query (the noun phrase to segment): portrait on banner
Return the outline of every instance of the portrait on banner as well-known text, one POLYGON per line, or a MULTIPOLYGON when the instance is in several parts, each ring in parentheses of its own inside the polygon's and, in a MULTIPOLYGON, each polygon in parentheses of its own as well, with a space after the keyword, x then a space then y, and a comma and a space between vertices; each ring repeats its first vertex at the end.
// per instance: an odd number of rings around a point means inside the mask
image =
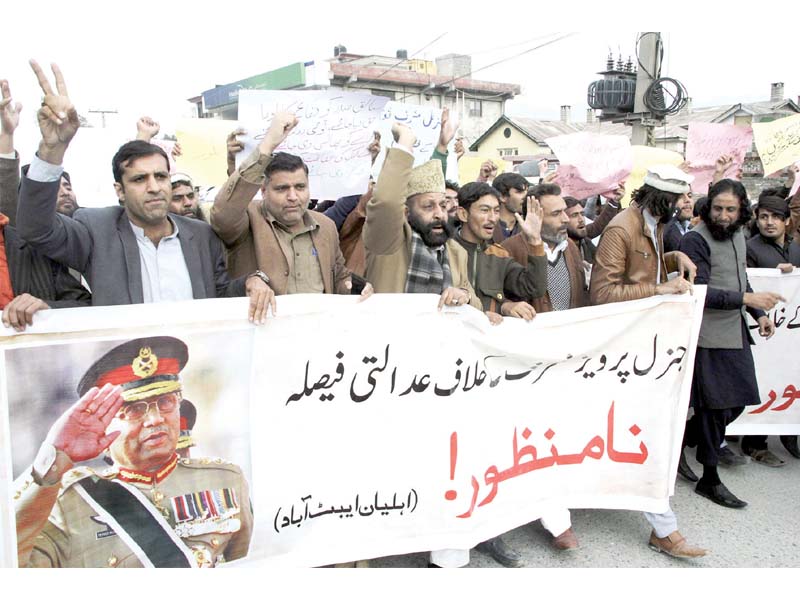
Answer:
POLYGON ((12 495, 16 515, 18 565, 40 567, 211 567, 248 556, 253 526, 250 491, 251 474, 249 401, 252 346, 252 331, 186 332, 178 334, 25 345, 5 350, 6 390, 13 476, 12 495))

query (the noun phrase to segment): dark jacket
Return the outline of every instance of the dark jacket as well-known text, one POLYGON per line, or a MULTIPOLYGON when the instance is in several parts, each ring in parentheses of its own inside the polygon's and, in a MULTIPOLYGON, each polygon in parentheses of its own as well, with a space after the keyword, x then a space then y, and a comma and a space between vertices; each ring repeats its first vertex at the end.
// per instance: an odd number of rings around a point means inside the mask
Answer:
MULTIPOLYGON (((569 240, 564 254, 564 258, 569 275, 571 292, 570 303, 570 308, 577 308, 589 305, 589 293, 584 270, 583 262, 580 251, 573 241, 569 240)), ((509 237, 502 245, 516 261, 523 265, 527 265, 527 253, 524 249, 527 245, 521 235, 509 237)), ((549 312, 553 310, 549 293, 537 298, 528 299, 537 312, 549 312)), ((546 279, 547 259, 545 255, 545 277, 546 279)))
POLYGON ((664 252, 670 252, 679 251, 682 239, 685 235, 680 228, 678 220, 673 218, 665 227, 664 232, 664 252))
MULTIPOLYGON (((55 211, 59 182, 37 182, 23 176, 17 220, 20 236, 43 255, 83 274, 93 291, 92 304, 96 306, 143 303, 143 292, 140 257, 136 238, 126 213, 122 207, 88 208, 78 209, 71 220, 55 211)), ((190 277, 194 299, 245 296, 245 277, 231 281, 226 271, 223 245, 207 223, 171 214, 179 228, 179 240, 190 277)))
POLYGON ((3 228, 4 243, 14 297, 27 293, 44 301, 52 308, 61 308, 87 306, 91 305, 91 295, 75 278, 71 276, 66 268, 36 253, 19 235, 15 228, 8 225, 3 228))
POLYGON ((541 297, 547 293, 547 267, 543 247, 533 249, 535 253, 531 254, 526 242, 526 254, 528 258, 525 267, 510 257, 508 251, 498 244, 476 244, 465 241, 458 232, 454 238, 468 253, 468 271, 471 284, 481 302, 484 311, 500 312, 501 305, 507 300, 518 301, 541 297))
POLYGON ((752 237, 747 242, 747 249, 746 254, 747 266, 751 268, 774 268, 783 263, 789 263, 800 268, 800 253, 792 251, 789 237, 782 248, 769 239, 765 238, 759 233, 752 237))

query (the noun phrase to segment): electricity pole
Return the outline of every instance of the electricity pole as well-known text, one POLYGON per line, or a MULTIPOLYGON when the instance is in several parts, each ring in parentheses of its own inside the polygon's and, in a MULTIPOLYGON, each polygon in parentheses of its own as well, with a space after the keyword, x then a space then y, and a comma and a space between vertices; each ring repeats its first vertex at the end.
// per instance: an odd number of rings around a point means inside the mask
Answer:
POLYGON ((659 124, 658 119, 654 119, 644 103, 645 92, 652 83, 659 75, 661 67, 661 37, 659 32, 646 32, 641 35, 638 46, 638 57, 639 61, 635 91, 634 110, 632 117, 632 130, 631 145, 638 145, 655 146, 653 128, 659 124))

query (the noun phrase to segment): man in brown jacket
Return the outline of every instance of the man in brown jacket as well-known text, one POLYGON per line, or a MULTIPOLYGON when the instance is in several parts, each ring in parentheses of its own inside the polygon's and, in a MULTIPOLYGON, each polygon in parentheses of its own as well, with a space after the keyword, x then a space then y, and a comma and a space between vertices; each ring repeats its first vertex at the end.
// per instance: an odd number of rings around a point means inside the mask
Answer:
MULTIPOLYGON (((537 313, 581 307, 589 304, 588 289, 583 262, 579 248, 568 236, 567 230, 569 218, 566 212, 566 204, 561 195, 561 188, 554 184, 540 184, 532 189, 533 196, 539 201, 543 212, 541 234, 548 264, 547 271, 547 292, 543 297, 530 299, 537 313)), ((527 261, 527 253, 525 241, 518 233, 505 241, 502 245, 516 261, 524 265, 527 261)))
POLYGON ((592 304, 601 304, 640 299, 662 294, 681 293, 690 290, 696 269, 693 263, 681 251, 663 253, 663 229, 673 214, 678 199, 689 192, 689 184, 693 178, 672 165, 657 165, 649 170, 642 187, 635 191, 630 206, 617 215, 606 228, 597 250, 591 278, 590 292, 592 304), (677 271, 680 276, 668 281, 668 274, 677 271), (683 274, 688 274, 689 281, 683 280, 683 274))
MULTIPOLYGON (((232 277, 258 270, 264 273, 276 295, 299 293, 351 293, 352 282, 339 246, 338 230, 332 220, 320 213, 307 210, 310 196, 307 167, 300 157, 281 152, 273 153, 299 122, 292 113, 279 112, 274 117, 269 129, 257 148, 228 179, 217 195, 211 213, 211 226, 228 248, 228 270, 232 277), (260 188, 263 200, 251 201, 260 188)), ((371 294, 371 286, 365 286, 362 296, 371 294)))
MULTIPOLYGON (((681 252, 663 253, 663 227, 671 217, 679 199, 690 192, 689 185, 694 178, 672 165, 658 165, 650 168, 644 180, 644 185, 634 192, 631 205, 615 217, 606 229, 598 247, 592 274, 590 289, 592 304, 599 304, 644 298, 656 295, 690 291, 696 272, 696 266, 681 252), (667 274, 676 269, 679 275, 668 282, 667 274), (688 274, 689 282, 682 277, 684 273, 688 274)), ((663 513, 643 513, 652 527, 649 544, 653 550, 681 558, 695 558, 705 556, 706 549, 690 546, 678 530, 676 514, 670 509, 663 513)))
POLYGON ((362 234, 366 255, 366 278, 378 293, 440 293, 439 307, 469 304, 482 311, 482 307, 469 282, 466 251, 452 238, 452 229, 449 225, 444 192, 444 178, 440 162, 434 159, 412 170, 414 159, 412 148, 417 138, 411 129, 396 123, 391 130, 396 144, 389 150, 372 196, 366 207, 366 218, 362 234))

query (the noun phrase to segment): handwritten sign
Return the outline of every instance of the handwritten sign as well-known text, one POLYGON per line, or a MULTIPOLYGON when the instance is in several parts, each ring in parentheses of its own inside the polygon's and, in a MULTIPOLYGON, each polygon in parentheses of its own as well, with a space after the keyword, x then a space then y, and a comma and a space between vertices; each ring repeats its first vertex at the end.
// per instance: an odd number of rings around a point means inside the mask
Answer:
POLYGON ((717 159, 724 154, 732 157, 733 161, 724 174, 724 178, 739 179, 739 172, 744 163, 745 156, 752 146, 753 138, 752 128, 727 124, 705 123, 689 123, 686 151, 686 160, 690 166, 690 172, 695 178, 691 185, 693 193, 705 195, 714 175, 717 159))
MULTIPOLYGON (((411 128, 417 139, 413 149, 415 158, 414 166, 418 166, 430 160, 438 141, 441 124, 442 109, 430 106, 422 106, 394 101, 390 101, 385 104, 384 110, 375 124, 375 128, 381 135, 382 150, 375 162, 372 169, 372 174, 376 181, 385 160, 386 150, 393 144, 393 137, 391 133, 392 126, 395 122, 403 124, 411 128)), ((449 163, 445 178, 459 180, 458 171, 454 172, 452 167, 449 163)), ((454 154, 451 142, 450 155, 454 154)))
POLYGON ((545 140, 560 162, 555 182, 562 188, 562 195, 567 195, 582 199, 614 189, 629 176, 633 167, 633 156, 629 140, 626 136, 601 135, 589 132, 579 132, 572 134, 553 137, 545 140))
POLYGON ((760 406, 748 406, 739 418, 728 426, 726 433, 733 435, 763 435, 800 434, 800 364, 796 359, 796 350, 800 341, 800 270, 796 269, 792 274, 782 274, 776 269, 747 269, 750 284, 756 292, 775 292, 786 298, 788 302, 779 304, 768 314, 776 326, 776 334, 768 340, 757 335, 757 324, 748 316, 749 325, 756 345, 752 347, 761 402, 760 406))
MULTIPOLYGON (((0 329, 0 356, 6 372, 0 390, 11 439, 1 446, 3 464, 19 478, 0 500, 6 515, 29 506, 12 504, 51 425, 76 398, 75 383, 98 357, 124 340, 169 334, 187 343, 189 359, 181 374, 182 387, 198 409, 192 458, 215 456, 239 466, 249 485, 254 518, 248 551, 230 566, 260 559, 272 564, 319 565, 440 548, 465 548, 540 517, 551 505, 664 511, 672 493, 690 390, 705 289, 696 287, 694 296, 656 298, 540 315, 531 323, 509 318, 497 327, 490 326, 484 314, 468 306, 437 311, 437 296, 380 294, 363 303, 350 296, 311 295, 281 296, 277 316, 259 328, 246 322, 247 298, 44 311, 24 336, 0 329), (427 331, 429 342, 420 345, 418 331, 427 331), (313 334, 315 345, 302 343, 313 334)), ((7 557, 16 560, 14 533, 3 535, 7 557)), ((187 547, 198 542, 183 529, 167 524, 187 547)), ((126 544, 120 536, 100 537, 91 544, 126 544)), ((58 539, 68 549, 74 531, 58 539)), ((238 506, 245 507, 247 492, 240 489, 238 506)), ((106 469, 100 460, 79 466, 106 469)), ((176 489, 179 496, 207 488, 176 489)), ((110 553, 98 552, 104 565, 110 553)))
POLYGON ((458 162, 459 184, 462 186, 467 183, 476 181, 480 172, 481 165, 487 160, 491 160, 497 167, 497 175, 506 172, 510 172, 513 168, 510 162, 494 157, 474 155, 467 153, 458 162))
POLYGON ((246 147, 237 156, 237 163, 247 157, 257 146, 269 127, 275 112, 283 110, 296 114, 299 122, 278 150, 302 157, 309 169, 311 196, 318 199, 336 199, 343 196, 361 194, 367 189, 371 166, 371 159, 368 149, 373 137, 374 124, 381 115, 388 98, 368 94, 333 91, 296 91, 241 90, 239 96, 239 120, 248 133, 241 138, 246 147))
POLYGON ((684 160, 682 155, 676 152, 663 149, 644 146, 632 146, 633 158, 633 167, 631 173, 626 182, 625 187, 625 195, 621 201, 621 205, 624 207, 630 203, 632 192, 642 186, 649 167, 660 164, 680 165, 684 160))
POLYGON ((226 139, 229 133, 239 127, 239 123, 235 121, 212 119, 183 119, 177 122, 176 135, 181 146, 182 155, 176 159, 176 170, 191 176, 195 185, 214 186, 218 187, 224 184, 227 179, 227 154, 226 139))
POLYGON ((752 125, 756 146, 763 165, 764 173, 772 173, 800 160, 800 115, 795 115, 766 123, 756 123, 752 125))

